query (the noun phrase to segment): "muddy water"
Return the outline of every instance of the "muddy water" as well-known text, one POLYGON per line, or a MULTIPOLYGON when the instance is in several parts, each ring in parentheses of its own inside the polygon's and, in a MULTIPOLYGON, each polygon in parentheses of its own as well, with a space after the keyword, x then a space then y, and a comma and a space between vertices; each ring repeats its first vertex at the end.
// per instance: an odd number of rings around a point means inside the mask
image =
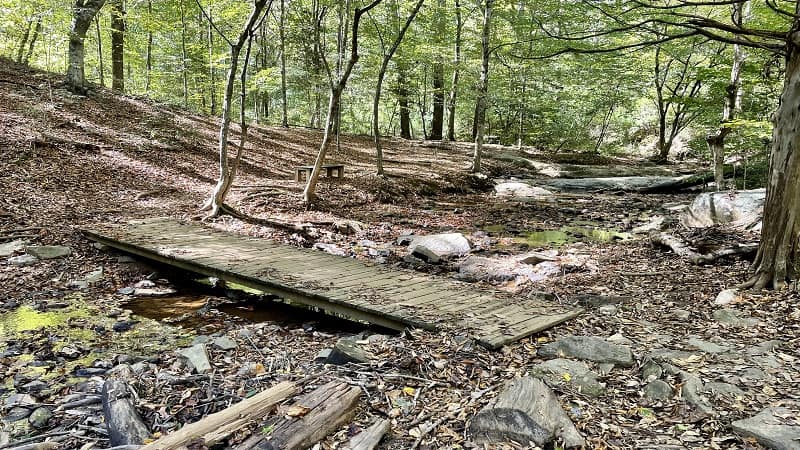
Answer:
MULTIPOLYGON (((531 247, 540 248, 545 247, 552 248, 556 248, 569 243, 586 241, 603 243, 621 240, 627 240, 632 238, 631 234, 610 228, 605 228, 589 223, 582 223, 577 225, 564 226, 558 229, 552 230, 532 231, 519 233, 515 233, 514 241, 521 244, 526 244, 531 247)), ((505 226, 501 225, 491 225, 484 228, 487 232, 501 235, 506 234, 505 226)))

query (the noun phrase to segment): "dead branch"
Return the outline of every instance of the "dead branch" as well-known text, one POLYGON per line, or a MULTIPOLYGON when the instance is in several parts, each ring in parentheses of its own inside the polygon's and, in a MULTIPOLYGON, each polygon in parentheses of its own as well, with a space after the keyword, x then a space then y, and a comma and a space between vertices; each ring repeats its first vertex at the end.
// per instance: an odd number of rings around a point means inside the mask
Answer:
POLYGON ((702 254, 694 250, 685 242, 669 234, 653 230, 649 236, 651 244, 658 247, 665 247, 670 249, 673 253, 686 259, 696 265, 705 265, 710 264, 719 259, 727 256, 740 255, 749 255, 755 253, 758 248, 758 244, 740 244, 734 247, 717 250, 706 254, 702 254))

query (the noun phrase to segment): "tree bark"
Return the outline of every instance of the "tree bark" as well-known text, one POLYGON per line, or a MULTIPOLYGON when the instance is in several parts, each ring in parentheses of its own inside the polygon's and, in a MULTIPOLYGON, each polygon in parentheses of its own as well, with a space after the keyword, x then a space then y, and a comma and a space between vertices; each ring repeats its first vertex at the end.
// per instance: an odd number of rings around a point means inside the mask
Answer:
POLYGON ((404 139, 412 139, 410 124, 410 109, 408 99, 408 94, 407 81, 404 67, 398 64, 397 71, 397 81, 398 85, 396 93, 398 99, 400 123, 400 137, 404 139))
POLYGON ((42 28, 42 19, 39 15, 36 20, 36 24, 34 28, 33 35, 30 37, 28 50, 23 59, 24 64, 28 65, 34 51, 36 42, 38 38, 41 34, 42 28))
POLYGON ((208 13, 207 36, 208 52, 209 64, 208 68, 209 72, 210 96, 210 114, 214 117, 217 113, 216 85, 215 78, 214 55, 214 45, 212 21, 213 19, 211 7, 209 9, 208 13))
MULTIPOLYGON (((188 72, 187 61, 188 59, 186 42, 187 26, 185 12, 184 0, 180 0, 181 28, 181 53, 182 57, 181 66, 183 89, 183 104, 184 108, 188 108, 188 72)), ((212 96, 213 94, 213 83, 212 85, 212 96)))
POLYGON ((485 0, 483 7, 483 21, 481 37, 482 58, 481 71, 477 104, 476 130, 475 145, 471 172, 476 173, 481 172, 481 158, 484 136, 485 120, 487 105, 489 66, 489 59, 490 55, 489 46, 490 29, 493 0, 485 0))
POLYGON ((120 380, 108 380, 103 384, 102 395, 102 402, 106 425, 108 432, 111 446, 130 445, 140 445, 150 437, 150 433, 138 412, 132 399, 131 388, 128 384, 120 380))
POLYGON ((286 0, 281 0, 281 6, 279 28, 280 49, 281 79, 281 103, 282 109, 281 126, 288 129, 288 107, 287 96, 286 73, 285 39, 285 4, 286 0))
POLYGON ((97 45, 98 71, 99 69, 99 82, 101 86, 105 86, 105 80, 104 59, 103 50, 102 39, 99 16, 95 16, 94 20, 97 45))
POLYGON ((125 76, 124 73, 124 51, 125 21, 125 13, 123 0, 110 0, 111 12, 111 43, 112 61, 112 89, 119 92, 125 92, 124 83, 125 76))
POLYGON ((769 288, 779 289, 785 286, 787 281, 795 277, 798 261, 798 237, 800 233, 800 224, 798 220, 800 209, 800 161, 796 150, 800 142, 800 131, 797 126, 800 115, 800 27, 800 20, 795 20, 787 36, 785 79, 778 109, 774 115, 773 142, 771 151, 761 239, 757 255, 753 264, 754 275, 744 286, 756 289, 769 288))
POLYGON ((391 428, 391 422, 387 419, 377 419, 370 427, 351 438, 344 446, 344 450, 373 450, 380 442, 383 437, 391 428))
POLYGON ((27 26, 19 45, 16 60, 17 63, 22 63, 26 46, 33 26, 33 20, 29 19, 27 22, 27 26))
POLYGON ((376 162, 377 174, 381 176, 384 172, 383 165, 383 158, 379 122, 379 114, 380 98, 382 90, 382 84, 390 61, 400 44, 406 32, 422 6, 425 0, 418 0, 403 26, 399 32, 388 53, 384 54, 383 60, 379 70, 374 99, 373 104, 373 130, 376 152, 376 162))
POLYGON ((460 0, 455 0, 456 30, 454 58, 454 64, 452 81, 448 104, 448 118, 447 139, 450 141, 455 141, 455 128, 456 104, 461 58, 462 20, 460 5, 460 0))
POLYGON ((66 86, 71 92, 84 96, 87 92, 85 77, 85 48, 84 43, 88 29, 93 19, 104 4, 106 0, 76 0, 73 9, 73 17, 70 29, 68 57, 68 66, 66 80, 66 86))
MULTIPOLYGON (((145 92, 149 95, 151 86, 152 66, 153 35, 152 29, 148 29, 148 35, 146 51, 146 64, 145 87, 145 92)), ((148 0, 147 6, 148 12, 148 19, 153 20, 152 0, 148 0)))

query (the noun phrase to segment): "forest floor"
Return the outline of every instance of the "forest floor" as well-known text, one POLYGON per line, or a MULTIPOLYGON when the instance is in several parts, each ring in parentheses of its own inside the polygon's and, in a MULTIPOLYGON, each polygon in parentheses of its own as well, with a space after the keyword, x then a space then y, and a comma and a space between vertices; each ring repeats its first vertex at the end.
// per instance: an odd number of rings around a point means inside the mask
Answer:
MULTIPOLYGON (((435 146, 417 141, 385 139, 386 177, 375 176, 371 139, 346 136, 328 158, 347 164, 345 178, 321 180, 316 209, 308 212, 302 204, 302 183, 293 182, 293 167, 312 163, 321 135, 318 130, 253 126, 230 203, 250 215, 313 225, 313 239, 227 217, 207 221, 211 227, 306 247, 326 242, 347 255, 452 277, 459 261, 436 265, 409 263, 396 240, 400 235, 460 231, 472 241, 481 256, 509 256, 532 250, 555 250, 561 255, 581 256, 592 263, 533 282, 515 280, 496 287, 522 295, 545 291, 553 301, 586 307, 581 317, 492 352, 453 334, 415 331, 389 337, 372 346, 377 362, 323 367, 316 354, 355 332, 377 333, 385 331, 256 301, 237 302, 233 294, 185 286, 187 277, 91 244, 79 231, 85 225, 163 216, 195 221, 217 177, 217 120, 165 105, 96 88, 88 98, 69 95, 59 85, 60 77, 0 61, 0 245, 22 238, 31 244, 70 246, 72 255, 21 267, 0 260, 0 410, 4 415, 0 431, 0 449, 48 437, 59 438, 64 449, 109 447, 98 404, 68 407, 77 397, 96 394, 109 369, 120 363, 136 363, 139 408, 152 432, 164 433, 282 380, 307 381, 307 390, 328 379, 341 379, 362 387, 365 393, 352 425, 329 436, 319 447, 331 450, 379 416, 392 419, 392 429, 380 448, 479 448, 466 431, 470 418, 502 390, 504 382, 533 372, 547 359, 536 353, 545 345, 570 335, 606 338, 632 349, 636 363, 629 368, 587 362, 602 389, 590 395, 563 373, 549 383, 590 448, 759 448, 753 439, 735 434, 730 424, 769 407, 787 407, 797 422, 800 394, 800 316, 797 291, 743 292, 730 307, 739 317, 723 319, 713 301, 719 292, 746 280, 748 262, 733 258, 702 267, 651 246, 645 237, 606 241, 569 236, 567 243, 528 233, 574 226, 626 232, 658 215, 672 214, 665 206, 690 202, 694 194, 558 194, 540 201, 521 201, 494 195, 492 178, 533 178, 542 175, 508 157, 521 151, 497 145, 487 146, 485 179, 466 176, 471 148, 465 144, 435 146), (215 375, 179 384, 164 380, 188 375, 173 351, 210 335, 231 337, 236 347, 210 351, 215 375), (177 290, 167 299, 135 299, 119 290, 136 284, 177 290), (673 390, 659 399, 646 392, 653 376, 651 360, 662 364, 656 375, 673 390), (364 229, 348 234, 332 225, 341 219, 362 222, 364 229), (44 416, 22 420, 34 406, 45 406, 44 416)), ((619 167, 632 172, 656 170, 637 161, 580 154, 542 154, 524 156, 548 164, 575 163, 619 167)), ((495 448, 526 448, 527 443, 508 442, 495 448)), ((688 234, 673 223, 671 232, 688 234)))

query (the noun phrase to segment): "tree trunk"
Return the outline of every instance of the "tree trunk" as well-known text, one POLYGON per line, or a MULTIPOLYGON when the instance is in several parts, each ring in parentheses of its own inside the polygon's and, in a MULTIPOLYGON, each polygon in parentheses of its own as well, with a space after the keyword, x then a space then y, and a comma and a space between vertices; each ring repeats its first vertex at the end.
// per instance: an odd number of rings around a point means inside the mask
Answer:
POLYGON ((281 0, 281 6, 279 28, 280 49, 281 79, 281 105, 282 109, 281 124, 283 128, 288 128, 288 106, 287 97, 286 74, 285 40, 285 0, 281 0))
POLYGON ((397 94, 399 107, 400 135, 402 139, 410 139, 412 138, 410 126, 410 109, 408 99, 408 91, 404 68, 398 65, 397 70, 397 80, 398 86, 396 94, 397 94))
POLYGON ((95 28, 97 44, 97 51, 99 74, 99 82, 101 86, 105 86, 105 80, 104 59, 102 42, 102 38, 100 26, 99 16, 95 16, 94 20, 95 24, 95 28))
POLYGON ((19 45, 16 60, 17 63, 22 63, 25 51, 27 44, 32 28, 33 24, 33 20, 28 20, 26 30, 24 33, 19 45))
POLYGON ((471 171, 476 174, 481 171, 481 158, 484 136, 485 120, 487 104, 489 65, 489 56, 490 58, 489 44, 491 17, 493 0, 485 0, 485 4, 483 8, 483 22, 481 38, 482 46, 482 57, 481 72, 477 105, 476 130, 475 147, 471 171))
MULTIPOLYGON (((437 54, 433 68, 432 85, 433 89, 432 96, 432 105, 433 109, 432 114, 430 134, 427 139, 434 140, 441 140, 443 136, 444 114, 444 64, 442 56, 437 54)), ((441 10, 436 16, 434 27, 436 31, 436 37, 437 41, 445 39, 445 15, 441 10)), ((438 0, 438 6, 442 11, 445 6, 445 0, 438 0)))
POLYGON ((769 169, 761 242, 753 266, 755 274, 744 286, 759 289, 769 287, 780 289, 796 275, 796 266, 798 262, 798 237, 800 233, 800 223, 797 216, 800 211, 800 161, 796 149, 800 143, 800 130, 796 127, 800 116, 800 48, 796 42, 800 42, 800 20, 795 20, 787 39, 785 80, 779 106, 774 116, 774 124, 769 169))
POLYGON ((73 10, 73 19, 71 25, 69 38, 68 65, 66 80, 66 86, 71 92, 82 95, 87 93, 84 61, 85 50, 84 43, 88 29, 93 19, 105 2, 105 0, 76 0, 73 10))
POLYGON ((181 52, 182 58, 181 67, 183 87, 183 104, 184 108, 188 108, 188 99, 189 95, 188 90, 188 72, 187 61, 188 59, 186 42, 187 26, 185 14, 184 0, 180 0, 181 28, 181 52))
MULTIPOLYGON (((151 84, 152 64, 153 35, 152 29, 148 29, 148 35, 146 53, 146 60, 145 91, 149 96, 151 84)), ((148 0, 148 20, 153 20, 152 0, 148 0)))
POLYGON ((36 20, 36 24, 34 28, 33 34, 30 38, 29 47, 26 54, 23 59, 24 64, 28 65, 33 54, 36 42, 41 33, 42 29, 42 19, 40 15, 36 20))
POLYGON ((119 92, 125 92, 124 83, 124 44, 125 22, 125 13, 123 0, 110 0, 111 12, 112 74, 112 89, 119 92))
POLYGON ((459 77, 461 57, 462 18, 461 15, 460 0, 455 0, 456 28, 455 49, 455 53, 452 83, 448 103, 448 118, 447 139, 450 141, 455 141, 455 127, 456 105, 456 101, 459 77))
POLYGON ((385 54, 379 71, 378 76, 373 104, 373 132, 376 150, 376 162, 377 174, 380 175, 384 174, 379 122, 379 108, 382 85, 388 65, 390 61, 400 44, 407 30, 422 6, 425 0, 418 0, 414 8, 408 17, 404 25, 398 34, 389 52, 385 54))
POLYGON ((356 8, 354 14, 352 25, 352 31, 351 54, 341 74, 335 83, 331 80, 330 86, 331 90, 326 125, 322 142, 312 172, 308 178, 307 184, 304 190, 304 201, 309 208, 315 199, 315 191, 316 187, 330 141, 331 134, 336 124, 339 113, 341 95, 346 85, 348 79, 353 69, 359 58, 358 51, 358 29, 360 21, 362 15, 378 5, 383 0, 374 0, 364 8, 356 8))
POLYGON ((214 45, 212 21, 213 19, 211 8, 209 8, 208 14, 207 37, 209 64, 208 71, 209 69, 210 99, 210 114, 214 117, 217 113, 216 87, 215 78, 214 55, 214 45))

